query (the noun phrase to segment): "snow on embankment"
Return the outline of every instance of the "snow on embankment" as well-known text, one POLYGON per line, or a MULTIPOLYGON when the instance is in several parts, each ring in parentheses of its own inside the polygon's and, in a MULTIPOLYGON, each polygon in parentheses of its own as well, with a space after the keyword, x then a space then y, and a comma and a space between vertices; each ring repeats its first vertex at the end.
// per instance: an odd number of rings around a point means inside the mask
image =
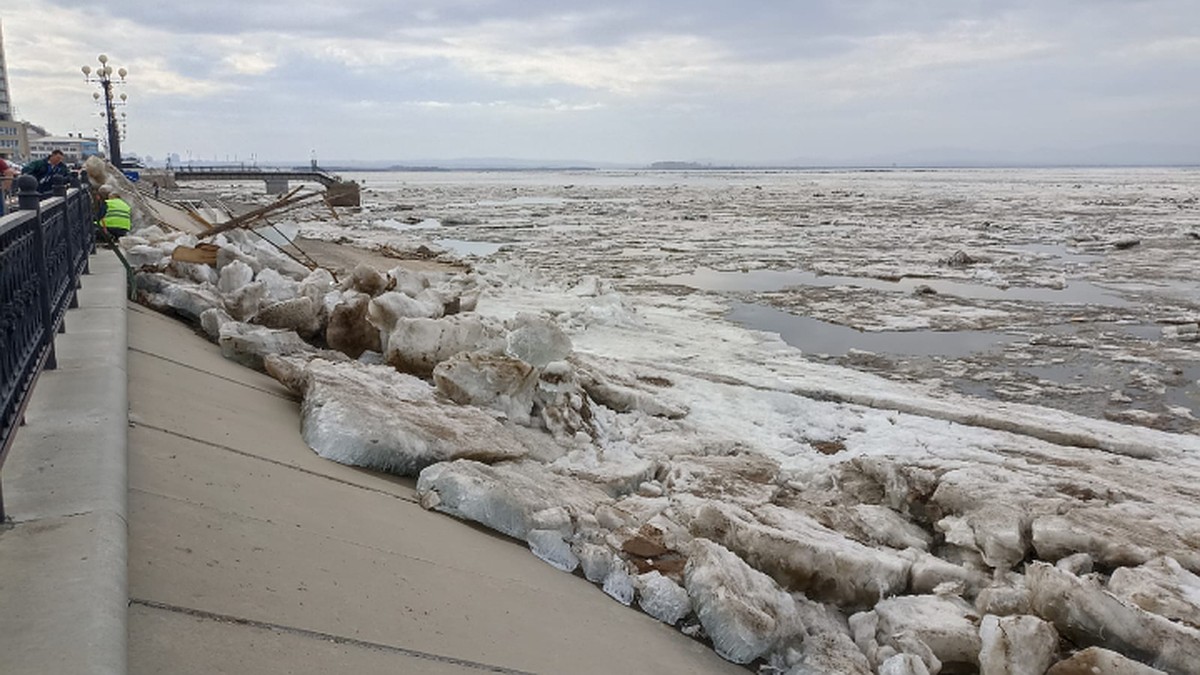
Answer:
MULTIPOLYGON (((847 391, 864 377, 832 369, 768 373, 746 333, 722 333, 680 314, 643 312, 593 278, 572 289, 540 288, 518 270, 495 267, 460 273, 358 269, 338 283, 324 270, 310 271, 242 232, 218 234, 216 266, 170 261, 171 250, 195 239, 150 228, 135 232, 121 243, 137 266, 140 301, 198 322, 228 357, 268 372, 302 396, 302 435, 314 451, 335 461, 416 476, 422 506, 474 521, 527 543, 534 554, 559 569, 580 574, 617 600, 710 642, 724 658, 781 673, 942 673, 1196 672, 1200 657, 1200 512, 1195 439, 1158 435, 1171 452, 1147 453, 1103 443, 1061 445, 1028 435, 1019 423, 1003 431, 958 423, 912 404, 906 412, 801 395, 798 390, 847 391)), ((1125 427, 1095 423, 1114 440, 1129 439, 1125 427)), ((1052 421, 1070 441, 1072 416, 1059 414, 1052 421)), ((897 386, 877 395, 903 399, 897 386)), ((964 407, 955 413, 967 417, 986 413, 964 407)))

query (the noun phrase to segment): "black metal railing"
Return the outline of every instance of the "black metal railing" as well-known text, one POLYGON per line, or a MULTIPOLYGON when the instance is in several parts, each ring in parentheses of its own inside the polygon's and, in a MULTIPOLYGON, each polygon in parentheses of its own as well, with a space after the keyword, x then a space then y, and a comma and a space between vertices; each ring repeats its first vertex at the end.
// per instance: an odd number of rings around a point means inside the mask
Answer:
MULTIPOLYGON (((64 330, 66 309, 76 307, 80 275, 88 273, 88 260, 94 249, 94 229, 90 194, 75 181, 73 187, 64 181, 56 184, 52 196, 39 195, 37 181, 30 175, 17 179, 18 210, 0 218, 0 468, 7 456, 41 370, 57 368, 53 337, 64 330)), ((2 491, 0 493, 0 523, 5 519, 2 491)))

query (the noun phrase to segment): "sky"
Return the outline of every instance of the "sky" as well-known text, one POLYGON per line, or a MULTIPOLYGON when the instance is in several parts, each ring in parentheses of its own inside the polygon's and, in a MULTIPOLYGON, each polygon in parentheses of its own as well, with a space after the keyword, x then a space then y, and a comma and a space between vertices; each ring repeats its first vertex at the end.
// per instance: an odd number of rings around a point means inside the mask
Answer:
POLYGON ((1200 162, 1200 3, 1195 0, 701 0, 383 0, 355 1, 205 0, 201 2, 110 2, 106 4, 10 3, 0 10, 12 99, 18 116, 60 134, 99 135, 103 119, 80 69, 103 53, 128 70, 125 151, 161 158, 172 152, 199 161, 353 160, 410 162, 458 158, 506 158, 636 164, 667 160, 749 164, 946 160, 1009 161, 1200 162))

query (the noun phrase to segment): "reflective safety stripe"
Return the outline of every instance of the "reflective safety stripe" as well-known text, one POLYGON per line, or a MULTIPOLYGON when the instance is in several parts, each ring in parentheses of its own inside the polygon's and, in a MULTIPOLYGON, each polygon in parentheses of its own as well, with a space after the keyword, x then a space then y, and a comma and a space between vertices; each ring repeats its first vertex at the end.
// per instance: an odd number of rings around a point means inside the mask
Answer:
POLYGON ((131 227, 131 210, 129 205, 124 201, 118 198, 106 199, 106 212, 102 222, 105 227, 110 229, 129 230, 131 227))

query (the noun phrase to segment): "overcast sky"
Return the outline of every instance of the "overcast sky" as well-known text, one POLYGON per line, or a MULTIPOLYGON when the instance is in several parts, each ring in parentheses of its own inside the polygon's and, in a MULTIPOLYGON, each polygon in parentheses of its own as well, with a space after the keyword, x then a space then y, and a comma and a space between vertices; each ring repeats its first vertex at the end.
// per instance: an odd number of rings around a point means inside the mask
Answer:
POLYGON ((201 159, 309 159, 415 160, 428 158, 501 157, 641 163, 666 159, 755 163, 806 159, 841 160, 941 153, 1019 159, 1105 148, 1135 162, 1140 154, 1200 149, 1200 3, 1196 0, 647 0, 424 0, 414 1, 206 0, 191 2, 147 2, 63 7, 59 2, 7 3, 1 13, 13 103, 20 117, 44 125, 53 133, 92 132, 103 122, 79 67, 103 52, 129 70, 126 150, 163 158, 169 151, 201 159))

